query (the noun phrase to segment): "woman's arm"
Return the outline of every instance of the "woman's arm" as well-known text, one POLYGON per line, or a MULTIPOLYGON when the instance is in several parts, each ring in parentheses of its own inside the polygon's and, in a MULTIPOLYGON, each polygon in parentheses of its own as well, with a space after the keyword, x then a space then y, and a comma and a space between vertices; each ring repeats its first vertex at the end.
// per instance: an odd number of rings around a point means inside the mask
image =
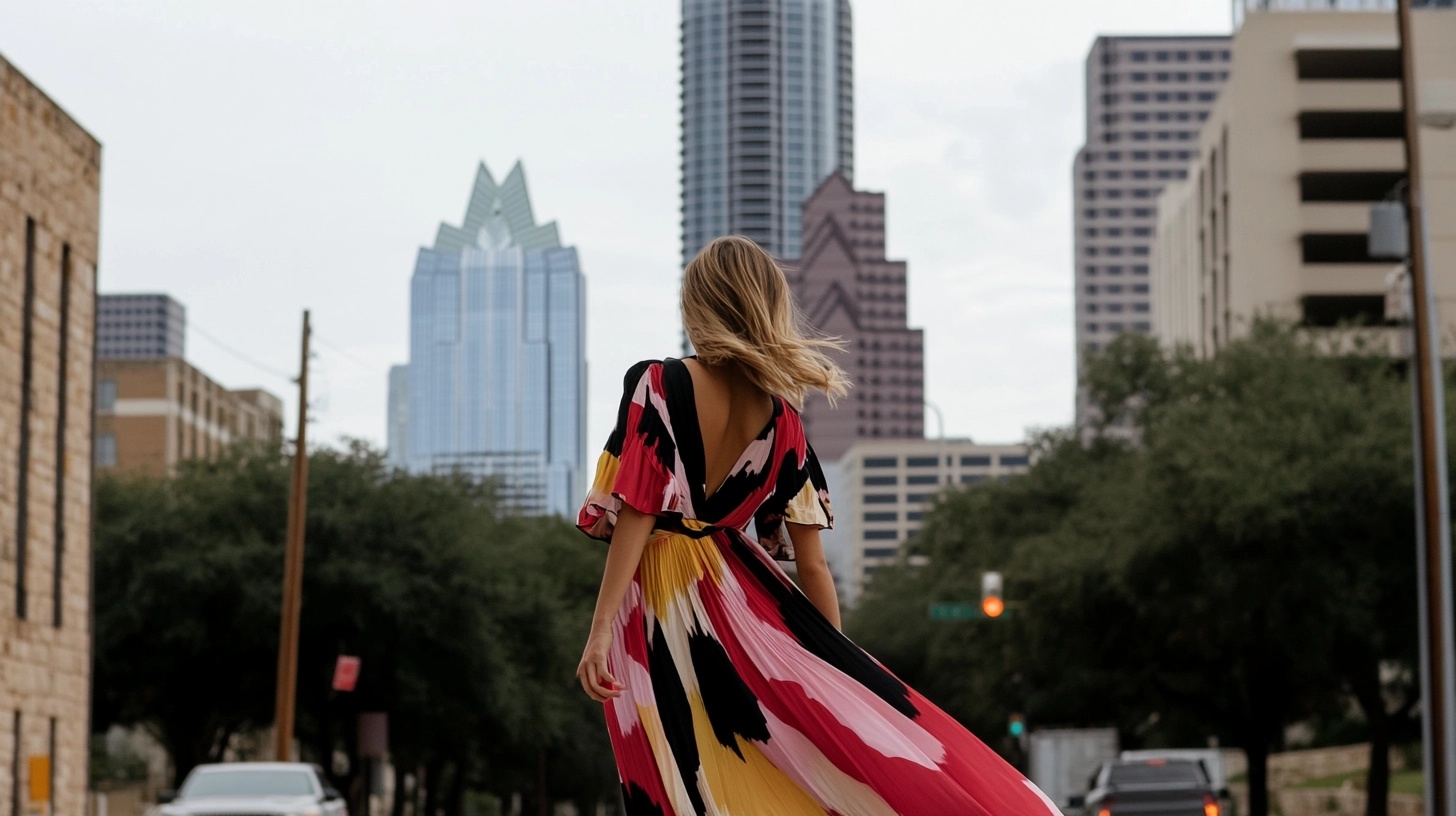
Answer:
POLYGON ((801 589, 813 604, 836 629, 842 628, 837 594, 832 576, 823 549, 819 526, 788 522, 786 526, 795 551, 795 560, 801 589))
POLYGON ((612 536, 588 640, 576 674, 588 695, 599 703, 620 695, 623 687, 607 670, 607 657, 613 638, 612 624, 639 565, 641 555, 656 519, 625 504, 620 510, 612 536))

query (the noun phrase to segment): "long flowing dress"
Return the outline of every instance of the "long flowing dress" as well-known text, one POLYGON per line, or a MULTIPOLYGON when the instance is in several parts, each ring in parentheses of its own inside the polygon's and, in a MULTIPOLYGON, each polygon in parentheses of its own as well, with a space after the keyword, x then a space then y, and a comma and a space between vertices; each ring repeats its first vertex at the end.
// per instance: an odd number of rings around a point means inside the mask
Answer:
POLYGON ((626 690, 604 706, 628 816, 833 814, 837 816, 1042 816, 1059 813, 1049 799, 993 751, 834 628, 774 561, 794 557, 784 522, 832 527, 832 511, 824 479, 795 409, 776 396, 773 417, 742 453, 725 482, 705 496, 705 460, 691 377, 681 360, 639 362, 627 372, 618 417, 577 522, 582 532, 609 541, 623 504, 657 518, 636 574, 614 621, 608 667, 626 690))

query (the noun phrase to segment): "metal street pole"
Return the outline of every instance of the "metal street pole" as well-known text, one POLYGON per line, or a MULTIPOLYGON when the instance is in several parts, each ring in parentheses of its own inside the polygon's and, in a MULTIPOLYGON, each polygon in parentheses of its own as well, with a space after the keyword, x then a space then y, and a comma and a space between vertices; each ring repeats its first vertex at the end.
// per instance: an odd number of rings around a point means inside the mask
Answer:
POLYGON ((308 466, 306 442, 310 329, 310 313, 305 309, 303 319, 302 348, 299 383, 299 402, 298 421, 289 500, 275 707, 275 758, 281 762, 291 761, 295 718, 296 688, 301 602, 308 466))
POLYGON ((1407 202, 1415 366, 1412 373, 1416 389, 1416 415, 1418 511, 1418 557, 1425 786, 1426 813, 1430 816, 1456 816, 1456 697, 1456 663, 1453 659, 1453 609, 1445 429, 1444 382, 1436 302, 1428 266, 1420 155, 1420 123, 1413 48, 1411 0, 1398 0, 1397 15, 1401 54, 1407 178, 1407 202))

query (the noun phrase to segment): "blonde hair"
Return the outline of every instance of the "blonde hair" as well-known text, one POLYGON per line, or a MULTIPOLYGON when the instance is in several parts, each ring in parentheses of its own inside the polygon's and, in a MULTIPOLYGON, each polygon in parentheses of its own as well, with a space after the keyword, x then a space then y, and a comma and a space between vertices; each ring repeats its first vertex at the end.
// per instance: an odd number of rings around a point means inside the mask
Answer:
POLYGON ((779 395, 800 408, 809 390, 823 391, 832 403, 851 387, 848 378, 826 353, 845 348, 839 337, 807 337, 801 329, 802 320, 784 274, 773 258, 753 241, 741 236, 723 236, 708 243, 686 267, 681 294, 681 308, 685 330, 701 361, 709 365, 737 362, 751 381, 766 392, 779 395))

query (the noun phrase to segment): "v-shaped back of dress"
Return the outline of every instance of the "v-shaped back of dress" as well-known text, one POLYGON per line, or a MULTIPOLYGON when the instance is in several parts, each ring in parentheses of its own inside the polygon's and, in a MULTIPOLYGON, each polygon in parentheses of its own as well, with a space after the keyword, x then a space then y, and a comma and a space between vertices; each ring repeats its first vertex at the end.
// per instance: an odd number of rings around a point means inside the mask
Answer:
POLYGON ((812 516, 828 520, 827 493, 817 496, 823 478, 805 440, 800 416, 784 399, 774 396, 772 417, 741 453, 728 476, 710 495, 706 490, 706 464, 691 372, 680 359, 641 362, 627 372, 617 425, 598 464, 597 477, 579 523, 589 534, 608 539, 622 503, 658 517, 657 528, 697 536, 718 528, 744 531, 757 520, 760 539, 783 540, 781 533, 767 534, 767 526, 781 526, 791 501, 800 499, 802 513, 821 501, 826 506, 812 516), (799 496, 810 484, 812 474, 817 476, 807 496, 799 496))

